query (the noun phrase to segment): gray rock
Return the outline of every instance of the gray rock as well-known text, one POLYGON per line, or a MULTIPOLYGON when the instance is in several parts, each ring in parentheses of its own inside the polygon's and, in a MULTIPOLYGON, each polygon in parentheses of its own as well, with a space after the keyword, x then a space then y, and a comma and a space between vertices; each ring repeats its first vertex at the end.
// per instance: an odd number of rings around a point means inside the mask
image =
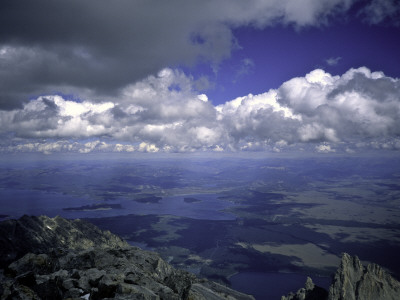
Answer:
POLYGON ((400 283, 392 277, 386 271, 376 264, 370 264, 365 268, 361 263, 357 256, 353 257, 345 253, 342 256, 341 264, 334 277, 333 282, 329 289, 329 300, 394 300, 400 298, 400 283))
POLYGON ((228 299, 232 300, 234 299, 241 300, 245 300, 254 299, 253 297, 230 289, 220 284, 210 281, 202 280, 193 284, 192 284, 191 288, 189 292, 189 299, 204 300, 213 300, 228 299))
POLYGON ((289 295, 281 297, 281 300, 326 300, 328 297, 328 292, 324 289, 315 285, 310 277, 309 278, 308 276, 305 284, 305 288, 301 288, 295 293, 290 293, 289 295))
POLYGON ((329 288, 329 293, 323 289, 315 286, 310 278, 308 278, 305 287, 298 290, 297 293, 291 293, 286 296, 282 296, 280 300, 323 300, 327 299, 332 300, 391 300, 400 299, 400 283, 391 276, 386 271, 376 264, 370 264, 365 268, 357 256, 351 256, 347 253, 343 253, 340 265, 334 276, 331 286, 329 288))
MULTIPOLYGON (((56 276, 49 276, 48 275, 47 280, 42 280, 34 286, 32 288, 38 296, 42 299, 55 299, 53 300, 63 299, 63 292, 59 283, 54 277, 56 276)), ((41 278, 44 279, 46 278, 41 278)))
POLYGON ((79 284, 79 283, 76 279, 70 278, 66 278, 68 279, 63 280, 62 284, 62 288, 66 291, 70 290, 77 287, 79 284))
POLYGON ((28 271, 28 272, 21 274, 15 277, 15 280, 20 284, 24 285, 28 287, 34 286, 36 283, 36 279, 34 274, 32 271, 28 271))
POLYGON ((66 220, 61 218, 33 217, 24 216, 19 220, 11 220, 0 223, 0 242, 5 240, 6 244, 1 250, 6 258, 1 261, 4 263, 14 258, 7 268, 7 276, 1 285, 2 299, 109 299, 136 299, 153 300, 162 299, 175 300, 188 299, 192 300, 205 299, 235 299, 246 300, 255 298, 205 280, 200 280, 194 275, 182 270, 177 270, 160 258, 158 254, 130 246, 119 238, 108 232, 103 232, 96 227, 79 220, 66 220))
POLYGON ((1 299, 12 300, 10 299, 25 300, 41 300, 41 299, 33 290, 26 286, 17 284, 18 283, 13 283, 12 285, 8 286, 7 286, 2 295, 1 299))
POLYGON ((74 288, 69 288, 64 294, 64 299, 70 299, 68 298, 75 299, 80 299, 83 294, 83 290, 82 289, 74 288))
MULTIPOLYGON (((118 286, 116 291, 118 296, 116 297, 129 296, 135 295, 135 299, 152 300, 158 300, 161 298, 152 291, 151 290, 141 286, 133 285, 124 283, 120 283, 118 286)), ((172 300, 174 298, 167 298, 172 300)))
POLYGON ((101 279, 98 285, 98 292, 96 296, 92 295, 92 299, 114 298, 115 296, 118 285, 118 281, 113 280, 110 276, 106 275, 101 278, 101 279))
POLYGON ((51 218, 44 216, 24 216, 17 220, 5 220, 0 223, 0 243, 3 247, 0 247, 0 268, 4 268, 12 262, 29 252, 36 253, 47 253, 52 249, 75 249, 80 250, 92 247, 121 247, 129 245, 125 241, 108 231, 102 231, 92 224, 79 220, 70 221, 59 217, 51 218))
POLYGON ((31 271, 37 274, 46 274, 53 271, 55 267, 54 262, 47 254, 38 254, 28 253, 20 259, 10 264, 6 270, 6 272, 11 274, 15 276, 31 271))
POLYGON ((86 279, 88 284, 93 287, 97 287, 101 279, 107 274, 105 270, 100 270, 93 268, 92 268, 83 272, 82 278, 84 278, 86 279))

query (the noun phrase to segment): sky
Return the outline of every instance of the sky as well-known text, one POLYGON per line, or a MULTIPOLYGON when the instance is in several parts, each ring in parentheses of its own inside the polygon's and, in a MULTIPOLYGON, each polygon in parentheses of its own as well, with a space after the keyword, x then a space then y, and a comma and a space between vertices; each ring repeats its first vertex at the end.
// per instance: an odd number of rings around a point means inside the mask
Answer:
POLYGON ((150 0, 78 0, 62 1, 40 0, 2 0, 0 7, 0 153, 39 152, 49 154, 65 152, 89 153, 96 152, 189 152, 197 151, 224 152, 258 151, 275 152, 297 151, 327 153, 356 153, 369 150, 400 151, 400 0, 172 0, 168 1, 150 0))

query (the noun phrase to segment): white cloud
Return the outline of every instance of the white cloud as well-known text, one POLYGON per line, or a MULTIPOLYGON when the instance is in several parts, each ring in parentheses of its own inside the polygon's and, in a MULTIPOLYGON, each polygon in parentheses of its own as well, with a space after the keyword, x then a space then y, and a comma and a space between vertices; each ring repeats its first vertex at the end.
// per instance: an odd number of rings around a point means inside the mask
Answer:
POLYGON ((284 19, 288 22, 292 22, 301 26, 313 24, 316 22, 320 23, 323 22, 327 22, 326 18, 339 10, 346 11, 354 1, 350 0, 323 0, 319 1, 309 0, 303 0, 293 1, 287 0, 285 1, 279 1, 283 7, 284 11, 284 19), (319 17, 319 21, 315 20, 319 17))
POLYGON ((10 111, 0 111, 0 134, 2 138, 0 146, 3 151, 37 151, 47 153, 62 151, 73 151, 87 153, 95 151, 140 152, 176 152, 202 150, 214 151, 227 150, 269 150, 278 152, 287 149, 294 149, 293 145, 312 143, 329 143, 329 147, 316 146, 318 151, 357 149, 365 147, 396 150, 400 144, 397 140, 400 136, 400 80, 386 76, 381 72, 373 72, 364 68, 352 69, 340 76, 334 76, 318 68, 303 77, 294 78, 284 83, 277 89, 272 89, 262 94, 239 97, 218 106, 213 106, 206 95, 194 93, 195 80, 178 70, 164 69, 156 76, 151 76, 125 88, 116 100, 99 103, 86 100, 78 102, 56 95, 42 96, 25 104, 23 108, 10 111))
POLYGON ((299 137, 302 142, 316 141, 320 141, 327 140, 332 142, 336 142, 340 140, 336 137, 336 133, 334 129, 330 128, 326 128, 322 125, 317 123, 312 123, 310 124, 306 124, 300 127, 298 131, 299 137))
POLYGON ((294 112, 307 115, 326 102, 326 96, 334 86, 334 83, 339 79, 339 75, 334 77, 320 69, 318 69, 311 72, 304 77, 294 78, 282 84, 282 86, 278 89, 279 93, 279 101, 284 105, 293 109, 294 112))
POLYGON ((331 148, 332 147, 328 144, 320 144, 322 145, 317 145, 315 148, 317 152, 322 153, 327 153, 336 152, 336 150, 331 148))
POLYGON ((199 96, 198 94, 198 99, 202 100, 203 102, 207 102, 208 100, 208 98, 206 94, 200 94, 199 96))
POLYGON ((118 152, 134 152, 136 150, 134 146, 133 145, 129 145, 119 144, 119 143, 115 145, 113 151, 118 152))
POLYGON ((160 150, 157 146, 153 144, 150 144, 143 142, 141 143, 140 144, 138 150, 141 152, 158 152, 160 150))
POLYGON ((361 10, 361 14, 363 14, 367 22, 371 24, 377 24, 389 20, 395 25, 399 26, 400 24, 399 18, 400 14, 400 6, 398 0, 372 0, 368 5, 361 10))
MULTIPOLYGON (((263 28, 280 24, 302 28, 306 26, 319 26, 327 24, 332 16, 339 16, 347 12, 357 0, 274 0, 188 1, 184 0, 158 1, 154 0, 142 1, 121 0, 118 6, 108 0, 56 1, 50 5, 44 0, 13 3, 13 9, 2 9, 8 4, 0 3, 0 19, 5 30, 0 32, 0 108, 7 109, 21 108, 31 96, 57 91, 68 94, 76 94, 93 102, 118 97, 121 90, 132 94, 128 97, 149 99, 160 95, 149 86, 145 89, 134 83, 141 82, 145 85, 150 75, 167 66, 185 65, 192 66, 198 62, 209 63, 216 71, 221 62, 230 57, 233 50, 239 48, 233 30, 243 26, 263 28), (28 30, 19 30, 22 26, 28 30), (48 16, 59 16, 55 19, 48 16)), ((400 7, 397 0, 368 0, 356 7, 369 23, 381 23, 388 19, 399 26, 400 7)), ((94 109, 68 102, 58 106, 64 116, 79 116, 85 111, 94 109)), ((251 72, 255 63, 246 57, 237 68, 238 76, 251 72)), ((205 76, 192 83, 197 89, 202 91, 212 85, 205 76)), ((160 83, 162 77, 168 79, 173 71, 166 70, 154 77, 160 83)), ((326 60, 329 65, 336 65, 341 57, 333 57, 326 60)), ((138 103, 131 111, 144 107, 138 103)), ((96 132, 101 133, 103 128, 95 128, 96 132)))
POLYGON ((343 57, 333 57, 326 59, 326 63, 330 66, 334 66, 337 65, 342 58, 343 57))
POLYGON ((142 79, 167 66, 176 65, 191 65, 199 61, 210 63, 216 71, 221 61, 230 57, 232 50, 238 48, 232 29, 244 26, 253 26, 261 28, 281 23, 299 28, 306 26, 317 26, 327 23, 329 17, 347 11, 354 0, 268 0, 197 1, 175 0, 161 2, 156 0, 138 1, 122 0, 116 5, 108 0, 64 1, 56 1, 50 5, 45 0, 36 0, 12 4, 14 9, 7 9, 6 4, 0 3, 0 19, 5 30, 0 31, 0 107, 10 109, 21 106, 31 95, 47 93, 54 90, 66 93, 76 93, 83 96, 100 99, 113 95, 131 83, 142 79), (18 30, 22 26, 27 30, 18 30))
POLYGON ((55 142, 29 142, 23 143, 13 146, 7 146, 0 149, 4 152, 40 152, 45 154, 49 154, 57 152, 64 152, 77 151, 83 153, 80 149, 84 149, 84 145, 78 143, 66 141, 57 141, 55 142))
POLYGON ((110 110, 115 106, 112 102, 98 103, 93 103, 86 101, 80 103, 70 100, 66 100, 59 96, 55 95, 53 96, 42 96, 26 104, 23 109, 18 109, 11 111, 0 111, 1 123, 3 130, 13 131, 18 136, 39 138, 44 137, 60 138, 64 137, 68 138, 89 137, 108 134, 110 132, 108 127, 111 120, 110 110))

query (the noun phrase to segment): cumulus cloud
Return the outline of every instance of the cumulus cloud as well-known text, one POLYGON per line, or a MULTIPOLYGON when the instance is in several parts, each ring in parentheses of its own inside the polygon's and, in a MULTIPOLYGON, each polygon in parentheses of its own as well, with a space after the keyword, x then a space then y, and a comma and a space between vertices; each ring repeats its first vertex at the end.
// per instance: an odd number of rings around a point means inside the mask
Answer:
POLYGON ((323 153, 327 153, 336 152, 336 150, 331 148, 332 147, 328 144, 324 144, 326 143, 318 145, 315 148, 317 152, 323 153))
POLYGON ((112 102, 98 103, 93 103, 86 101, 79 103, 72 101, 65 100, 60 96, 42 96, 26 104, 23 109, 17 109, 10 111, 0 111, 0 123, 3 129, 12 132, 17 136, 21 137, 50 138, 80 138, 104 135, 110 132, 111 110, 114 106, 112 102))
MULTIPOLYGON (((55 92, 67 94, 76 94, 83 98, 102 101, 107 98, 118 95, 119 91, 130 84, 141 80, 163 68, 180 64, 193 65, 200 61, 208 62, 216 68, 221 61, 229 57, 232 50, 237 47, 232 29, 241 26, 253 26, 261 28, 278 23, 289 24, 298 28, 306 26, 317 26, 328 21, 330 16, 346 11, 355 0, 275 0, 189 1, 183 0, 159 1, 153 0, 143 1, 119 0, 115 2, 104 0, 91 0, 49 1, 45 0, 27 1, 3 0, 0 5, 0 108, 9 109, 20 107, 33 95, 51 94, 55 92)), ((198 84, 208 83, 204 80, 198 84)))
MULTIPOLYGON (((217 112, 205 94, 198 94, 193 91, 194 80, 178 70, 164 69, 155 76, 150 76, 143 80, 128 86, 121 93, 121 97, 114 102, 92 102, 88 100, 77 102, 73 100, 68 100, 58 95, 41 96, 24 105, 22 109, 7 110, 0 111, 0 133, 7 135, 12 135, 16 138, 35 139, 74 139, 97 138, 128 142, 131 146, 116 145, 114 151, 135 151, 156 152, 160 150, 183 151, 214 148, 218 143, 226 139, 226 133, 217 119, 217 112)), ((78 152, 90 152, 94 150, 110 149, 99 143, 88 142, 78 152)))
POLYGON ((198 94, 193 87, 196 81, 179 70, 166 69, 124 88, 119 99, 101 102, 68 100, 58 95, 41 96, 32 100, 19 109, 0 110, 0 134, 2 138, 1 147, 2 151, 37 151, 46 153, 68 151, 87 153, 95 151, 135 152, 183 152, 200 150, 215 151, 266 150, 278 152, 288 149, 297 149, 312 144, 316 152, 353 151, 363 148, 368 148, 396 150, 400 148, 400 80, 363 67, 349 70, 341 76, 334 76, 320 69, 314 70, 302 77, 293 78, 285 82, 277 89, 272 89, 262 94, 239 97, 215 107, 205 94, 198 94))
POLYGON ((295 78, 283 84, 280 88, 280 101, 293 109, 295 113, 302 113, 304 126, 310 126, 306 130, 311 136, 324 133, 322 140, 336 141, 357 138, 374 138, 395 136, 399 135, 399 106, 400 84, 399 80, 385 76, 380 72, 372 72, 366 68, 361 68, 350 70, 341 76, 333 76, 321 70, 316 70, 301 78, 295 78))

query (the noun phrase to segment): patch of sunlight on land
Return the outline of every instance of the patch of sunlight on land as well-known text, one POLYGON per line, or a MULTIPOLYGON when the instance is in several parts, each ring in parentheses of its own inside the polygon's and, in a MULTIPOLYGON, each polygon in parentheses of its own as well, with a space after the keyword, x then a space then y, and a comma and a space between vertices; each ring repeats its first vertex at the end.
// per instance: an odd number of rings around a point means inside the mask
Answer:
POLYGON ((340 261, 339 257, 330 253, 314 244, 310 243, 304 244, 287 244, 283 245, 271 244, 248 244, 240 242, 236 244, 244 248, 251 248, 259 252, 264 253, 278 254, 287 256, 296 257, 300 260, 291 261, 294 265, 301 266, 324 269, 335 268, 339 265, 340 261))
POLYGON ((164 216, 160 217, 160 219, 158 223, 152 224, 152 229, 160 233, 160 235, 153 238, 155 241, 159 242, 163 242, 167 243, 171 241, 175 240, 181 237, 179 233, 176 233, 179 231, 187 228, 188 227, 182 225, 180 226, 172 225, 170 224, 171 220, 175 219, 179 219, 179 217, 171 216, 167 215, 169 216, 164 216))
POLYGON ((316 225, 305 225, 303 226, 313 230, 317 232, 326 234, 333 239, 338 240, 341 242, 346 243, 354 242, 361 243, 373 243, 378 242, 384 240, 390 241, 394 243, 400 243, 400 230, 398 229, 375 228, 355 227, 347 227, 328 225, 316 225))
POLYGON ((191 253, 188 257, 189 260, 192 260, 197 262, 198 263, 206 264, 208 265, 212 263, 214 261, 211 259, 204 258, 198 255, 192 254, 191 253))
POLYGON ((400 219, 400 209, 391 203, 388 207, 388 202, 382 199, 382 205, 373 202, 363 201, 365 203, 360 203, 360 200, 344 199, 346 200, 337 199, 331 194, 318 191, 307 191, 297 194, 287 194, 286 200, 280 202, 283 203, 290 203, 315 204, 315 206, 304 208, 306 207, 296 207, 291 210, 291 213, 296 215, 301 218, 311 218, 329 220, 356 221, 368 223, 383 224, 398 223, 400 219))

